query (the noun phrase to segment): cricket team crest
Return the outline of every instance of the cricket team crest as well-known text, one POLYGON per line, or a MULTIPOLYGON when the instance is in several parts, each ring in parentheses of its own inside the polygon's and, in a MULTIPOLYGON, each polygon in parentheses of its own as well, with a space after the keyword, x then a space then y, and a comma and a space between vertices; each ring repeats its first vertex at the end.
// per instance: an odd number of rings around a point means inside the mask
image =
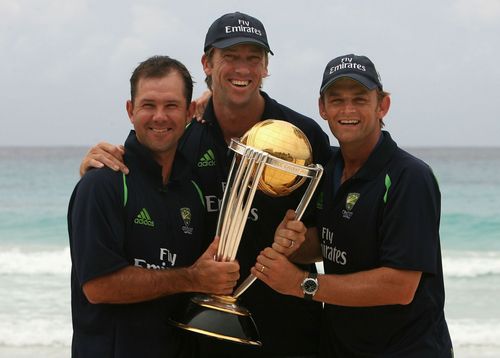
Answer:
POLYGON ((349 211, 351 211, 356 203, 360 196, 360 194, 358 193, 350 193, 347 195, 346 202, 346 209, 349 211))
POLYGON ((185 234, 189 234, 191 235, 193 231, 193 227, 190 227, 191 220, 192 216, 190 209, 191 208, 182 207, 184 208, 180 208, 180 212, 182 220, 183 220, 184 224, 182 227, 182 229, 185 234))
POLYGON ((351 218, 353 214, 352 210, 358 200, 360 196, 360 193, 356 193, 352 192, 354 193, 348 193, 346 200, 345 208, 342 212, 342 214, 345 219, 349 219, 351 218))

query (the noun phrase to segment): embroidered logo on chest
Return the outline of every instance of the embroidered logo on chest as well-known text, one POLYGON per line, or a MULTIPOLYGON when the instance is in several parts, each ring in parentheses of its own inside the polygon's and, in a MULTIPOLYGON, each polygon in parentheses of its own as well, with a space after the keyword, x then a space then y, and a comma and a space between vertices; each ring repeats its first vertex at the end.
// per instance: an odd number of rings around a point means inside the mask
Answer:
POLYGON ((215 156, 215 155, 212 149, 208 149, 202 156, 199 160, 197 166, 201 168, 202 167, 212 167, 216 165, 215 156))
POLYGON ((183 232, 190 235, 193 233, 193 229, 190 225, 192 217, 191 213, 190 208, 182 207, 184 208, 180 208, 180 211, 181 217, 184 223, 185 224, 181 227, 183 232))
POLYGON ((353 214, 352 210, 354 207, 360 196, 360 193, 348 193, 346 199, 345 209, 343 210, 342 211, 342 215, 345 219, 349 219, 351 218, 353 214))
POLYGON ((154 227, 154 222, 150 216, 146 208, 143 208, 138 214, 134 220, 134 223, 140 225, 152 227, 154 227))

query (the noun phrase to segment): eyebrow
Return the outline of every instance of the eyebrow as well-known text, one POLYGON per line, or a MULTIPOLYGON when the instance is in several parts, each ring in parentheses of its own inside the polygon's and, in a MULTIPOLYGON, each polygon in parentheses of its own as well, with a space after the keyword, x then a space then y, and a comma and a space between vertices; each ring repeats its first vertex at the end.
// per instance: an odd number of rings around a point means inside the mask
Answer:
MULTIPOLYGON (((148 98, 144 98, 139 101, 140 104, 149 103, 154 103, 158 102, 154 99, 148 98)), ((173 103, 177 104, 182 103, 182 100, 176 99, 168 99, 164 101, 161 101, 161 103, 173 103)))

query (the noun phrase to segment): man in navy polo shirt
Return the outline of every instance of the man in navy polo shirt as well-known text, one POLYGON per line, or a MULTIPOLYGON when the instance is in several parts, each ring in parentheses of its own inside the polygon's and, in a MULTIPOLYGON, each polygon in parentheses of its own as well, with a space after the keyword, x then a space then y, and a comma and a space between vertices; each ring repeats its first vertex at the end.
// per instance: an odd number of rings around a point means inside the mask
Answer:
MULTIPOLYGON (((231 138, 240 137, 255 124, 264 119, 278 119, 288 121, 301 129, 307 136, 312 146, 314 163, 325 164, 330 153, 328 138, 315 121, 280 104, 261 90, 263 80, 268 74, 268 53, 272 54, 263 24, 257 19, 246 14, 236 12, 223 15, 211 25, 206 35, 202 64, 207 77, 206 81, 212 93, 203 116, 205 123, 192 122, 181 141, 179 148, 189 159, 196 171, 198 179, 205 195, 205 201, 209 217, 207 233, 209 238, 215 231, 217 218, 231 159, 227 146, 231 138)), ((247 347, 201 338, 202 346, 207 355, 222 357, 315 357, 318 353, 321 304, 278 294, 257 280, 241 297, 242 303, 251 311, 259 329, 263 345, 262 349, 247 347)), ((272 244, 275 229, 282 219, 286 209, 296 208, 302 195, 300 190, 287 197, 273 198, 257 193, 252 206, 237 256, 241 269, 242 280, 249 273, 259 252, 272 244)), ((82 163, 81 171, 91 166, 107 165, 117 170, 128 171, 119 160, 122 154, 121 149, 107 144, 102 144, 91 150, 82 163)), ((302 269, 315 270, 314 265, 305 265, 302 269)))
MULTIPOLYGON (((200 183, 204 190, 210 225, 209 233, 214 232, 220 204, 229 169, 231 157, 228 153, 227 146, 232 137, 240 137, 255 124, 264 119, 278 119, 288 121, 302 130, 311 142, 314 162, 325 164, 329 153, 328 138, 316 122, 280 104, 261 90, 263 80, 268 74, 268 53, 272 54, 264 27, 260 21, 246 14, 237 12, 223 15, 211 25, 206 35, 202 63, 206 76, 206 82, 212 94, 203 115, 204 123, 192 122, 181 141, 180 147, 197 167, 200 183)), ((219 355, 232 357, 236 355, 293 357, 312 356, 317 354, 319 326, 320 304, 313 302, 308 302, 278 294, 257 280, 241 297, 242 303, 252 312, 263 341, 262 351, 253 352, 249 349, 240 349, 236 345, 212 344, 212 349, 220 348, 219 355)), ((260 192, 255 197, 237 255, 241 268, 242 279, 249 274, 259 252, 273 242, 274 229, 278 226, 286 209, 297 207, 303 192, 299 190, 286 197, 271 198, 260 192)), ((314 266, 305 266, 304 269, 314 270, 314 266)))
POLYGON ((205 210, 202 194, 197 184, 191 180, 191 165, 181 153, 176 151, 178 141, 194 111, 194 102, 191 102, 192 80, 188 71, 181 63, 166 56, 155 56, 139 64, 131 78, 131 97, 126 106, 133 128, 125 143, 125 163, 131 170, 128 176, 105 168, 87 172, 76 186, 69 205, 68 219, 72 264, 71 276, 73 332, 72 357, 106 358, 145 357, 190 357, 197 353, 188 336, 166 323, 170 314, 176 308, 182 293, 195 292, 230 294, 239 278, 239 265, 235 262, 218 262, 213 259, 217 248, 216 239, 203 254, 204 245, 202 241, 205 210))
POLYGON ((453 350, 444 314, 444 292, 439 233, 440 211, 440 191, 432 171, 428 165, 399 148, 387 131, 382 131, 383 119, 390 107, 390 96, 383 89, 379 76, 373 64, 367 57, 350 54, 333 59, 326 67, 320 91, 319 110, 340 144, 325 169, 324 179, 317 204, 317 227, 308 231, 308 239, 294 257, 297 261, 323 258, 325 274, 319 275, 298 269, 276 250, 267 249, 260 255, 252 273, 279 292, 306 299, 325 303, 322 331, 322 356, 330 357, 453 357, 453 350))

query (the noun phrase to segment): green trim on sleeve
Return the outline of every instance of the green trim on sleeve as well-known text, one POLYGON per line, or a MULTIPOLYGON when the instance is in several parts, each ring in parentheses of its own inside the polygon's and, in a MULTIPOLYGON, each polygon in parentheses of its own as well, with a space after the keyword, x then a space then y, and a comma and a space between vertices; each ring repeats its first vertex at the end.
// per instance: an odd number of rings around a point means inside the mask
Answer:
POLYGON ((392 183, 390 178, 388 174, 386 174, 385 179, 385 183, 386 191, 384 195, 384 203, 387 203, 387 199, 389 188, 390 188, 392 183))
POLYGON ((125 207, 127 203, 128 199, 128 189, 126 181, 126 176, 123 172, 122 174, 123 182, 123 206, 125 207))
POLYGON ((201 190, 195 181, 191 180, 192 183, 196 189, 198 193, 203 206, 205 207, 205 204, 203 194, 201 190))

